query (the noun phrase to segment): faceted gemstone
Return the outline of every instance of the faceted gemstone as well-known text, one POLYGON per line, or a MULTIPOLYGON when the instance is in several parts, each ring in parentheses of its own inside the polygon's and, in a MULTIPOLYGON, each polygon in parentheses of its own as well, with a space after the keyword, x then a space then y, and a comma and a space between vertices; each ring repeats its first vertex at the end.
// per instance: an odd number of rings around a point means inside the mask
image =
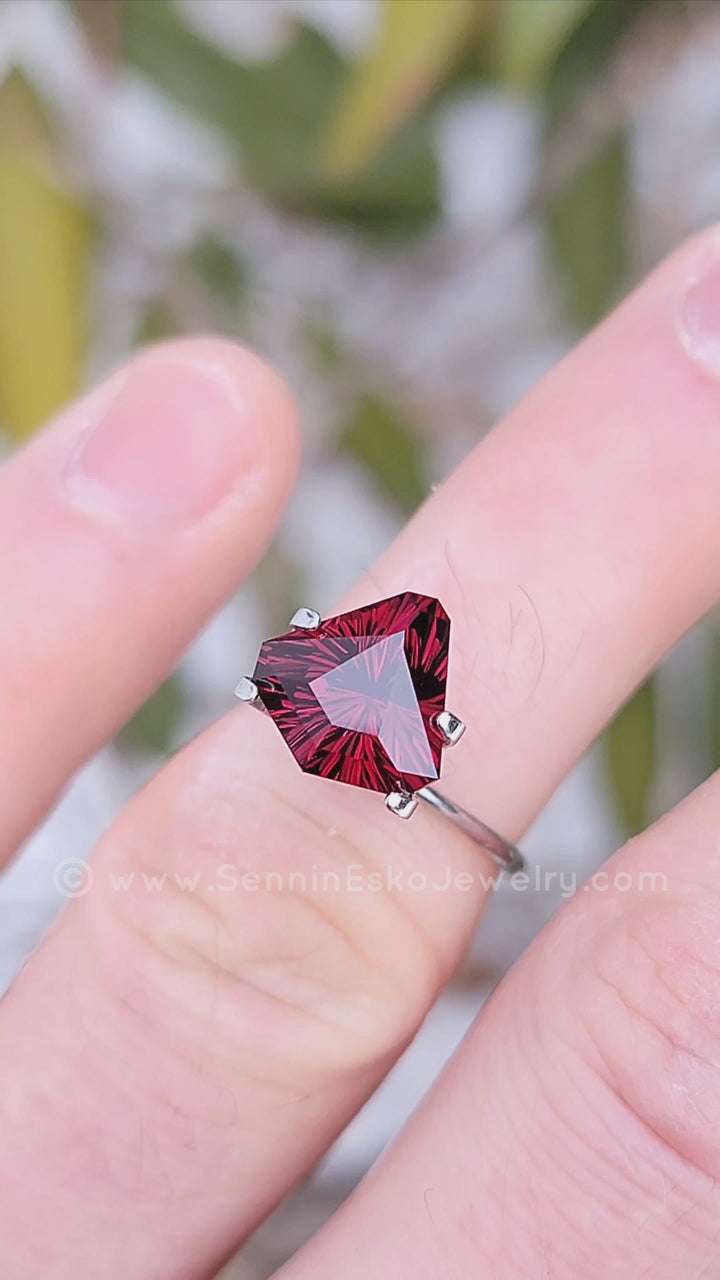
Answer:
POLYGON ((439 776, 443 739, 435 718, 445 707, 450 621, 437 599, 412 593, 405 593, 323 621, 316 630, 296 629, 263 643, 253 677, 262 701, 303 771, 373 790, 413 792, 439 776))

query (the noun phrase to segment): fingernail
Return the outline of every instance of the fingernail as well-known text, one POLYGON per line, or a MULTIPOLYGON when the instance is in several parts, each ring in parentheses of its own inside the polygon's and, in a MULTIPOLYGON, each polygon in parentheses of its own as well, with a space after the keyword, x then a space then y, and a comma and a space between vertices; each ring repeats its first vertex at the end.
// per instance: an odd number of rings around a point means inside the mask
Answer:
POLYGON ((681 337, 686 350, 693 360, 700 364, 716 377, 720 378, 720 257, 716 252, 691 282, 683 300, 680 316, 680 327, 681 337))
POLYGON ((88 398, 88 413, 62 477, 66 497, 74 507, 99 515, 128 522, 141 530, 163 531, 197 520, 214 508, 234 487, 240 475, 252 466, 242 394, 222 365, 158 352, 145 358, 88 398))

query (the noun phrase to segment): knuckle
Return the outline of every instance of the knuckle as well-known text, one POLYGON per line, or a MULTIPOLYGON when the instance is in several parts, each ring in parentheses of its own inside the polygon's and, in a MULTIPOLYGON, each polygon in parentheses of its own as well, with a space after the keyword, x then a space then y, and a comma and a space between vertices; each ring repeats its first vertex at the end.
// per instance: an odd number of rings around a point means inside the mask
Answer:
POLYGON ((651 898, 589 903, 594 915, 586 957, 570 981, 571 1010, 589 1036, 598 1069, 624 1104, 664 1145, 694 1167, 716 1178, 720 1169, 720 893, 702 894, 685 886, 680 891, 651 898))
POLYGON ((172 793, 151 838, 137 812, 127 815, 132 831, 117 830, 108 856, 113 867, 95 876, 103 889, 121 888, 100 894, 101 938, 122 932, 121 952, 132 957, 131 968, 117 974, 129 1000, 141 999, 161 1034, 173 1037, 195 1066, 234 1079, 241 1070, 296 1089, 302 1079, 314 1086, 323 1078, 386 1060, 411 1035, 439 981, 437 956, 422 929, 393 893, 354 893, 347 868, 367 867, 367 857, 347 831, 332 834, 302 799, 302 789, 269 790, 265 770, 244 769, 229 755, 222 766, 206 764, 184 787, 177 776, 167 781, 172 793))

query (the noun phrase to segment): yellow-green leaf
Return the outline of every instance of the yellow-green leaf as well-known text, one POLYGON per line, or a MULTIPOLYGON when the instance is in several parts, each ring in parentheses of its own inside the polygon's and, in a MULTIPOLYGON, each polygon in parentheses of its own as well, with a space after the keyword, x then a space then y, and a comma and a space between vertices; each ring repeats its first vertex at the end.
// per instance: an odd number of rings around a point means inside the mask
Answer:
POLYGON ((593 6, 595 0, 503 0, 497 10, 497 58, 500 77, 513 88, 529 91, 537 89, 542 83, 553 61, 563 48, 572 33, 593 6))
POLYGON ((617 810, 629 834, 635 834, 644 828, 650 816, 650 803, 656 768, 656 721, 655 686, 652 678, 640 688, 611 724, 605 737, 606 759, 613 799, 617 810))
POLYGON ((63 185, 52 163, 50 141, 41 111, 28 85, 15 73, 0 88, 0 422, 16 440, 25 437, 78 391, 86 347, 86 310, 90 236, 88 222, 81 204, 63 185))
POLYGON ((381 29, 377 41, 351 71, 327 137, 324 154, 326 171, 334 177, 347 177, 363 169, 424 100, 451 67, 473 22, 486 7, 489 0, 384 0, 381 29))

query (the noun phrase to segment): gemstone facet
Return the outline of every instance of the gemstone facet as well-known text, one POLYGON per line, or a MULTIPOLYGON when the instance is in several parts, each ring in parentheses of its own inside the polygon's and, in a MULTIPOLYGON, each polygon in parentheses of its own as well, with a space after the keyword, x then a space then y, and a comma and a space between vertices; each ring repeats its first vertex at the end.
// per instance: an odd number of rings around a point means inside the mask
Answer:
POLYGON ((294 630, 263 643, 253 676, 260 698, 303 771, 380 792, 413 792, 439 777, 442 748, 446 740, 436 718, 444 711, 448 661, 450 620, 439 602, 434 598, 407 592, 321 622, 314 630, 294 630))

